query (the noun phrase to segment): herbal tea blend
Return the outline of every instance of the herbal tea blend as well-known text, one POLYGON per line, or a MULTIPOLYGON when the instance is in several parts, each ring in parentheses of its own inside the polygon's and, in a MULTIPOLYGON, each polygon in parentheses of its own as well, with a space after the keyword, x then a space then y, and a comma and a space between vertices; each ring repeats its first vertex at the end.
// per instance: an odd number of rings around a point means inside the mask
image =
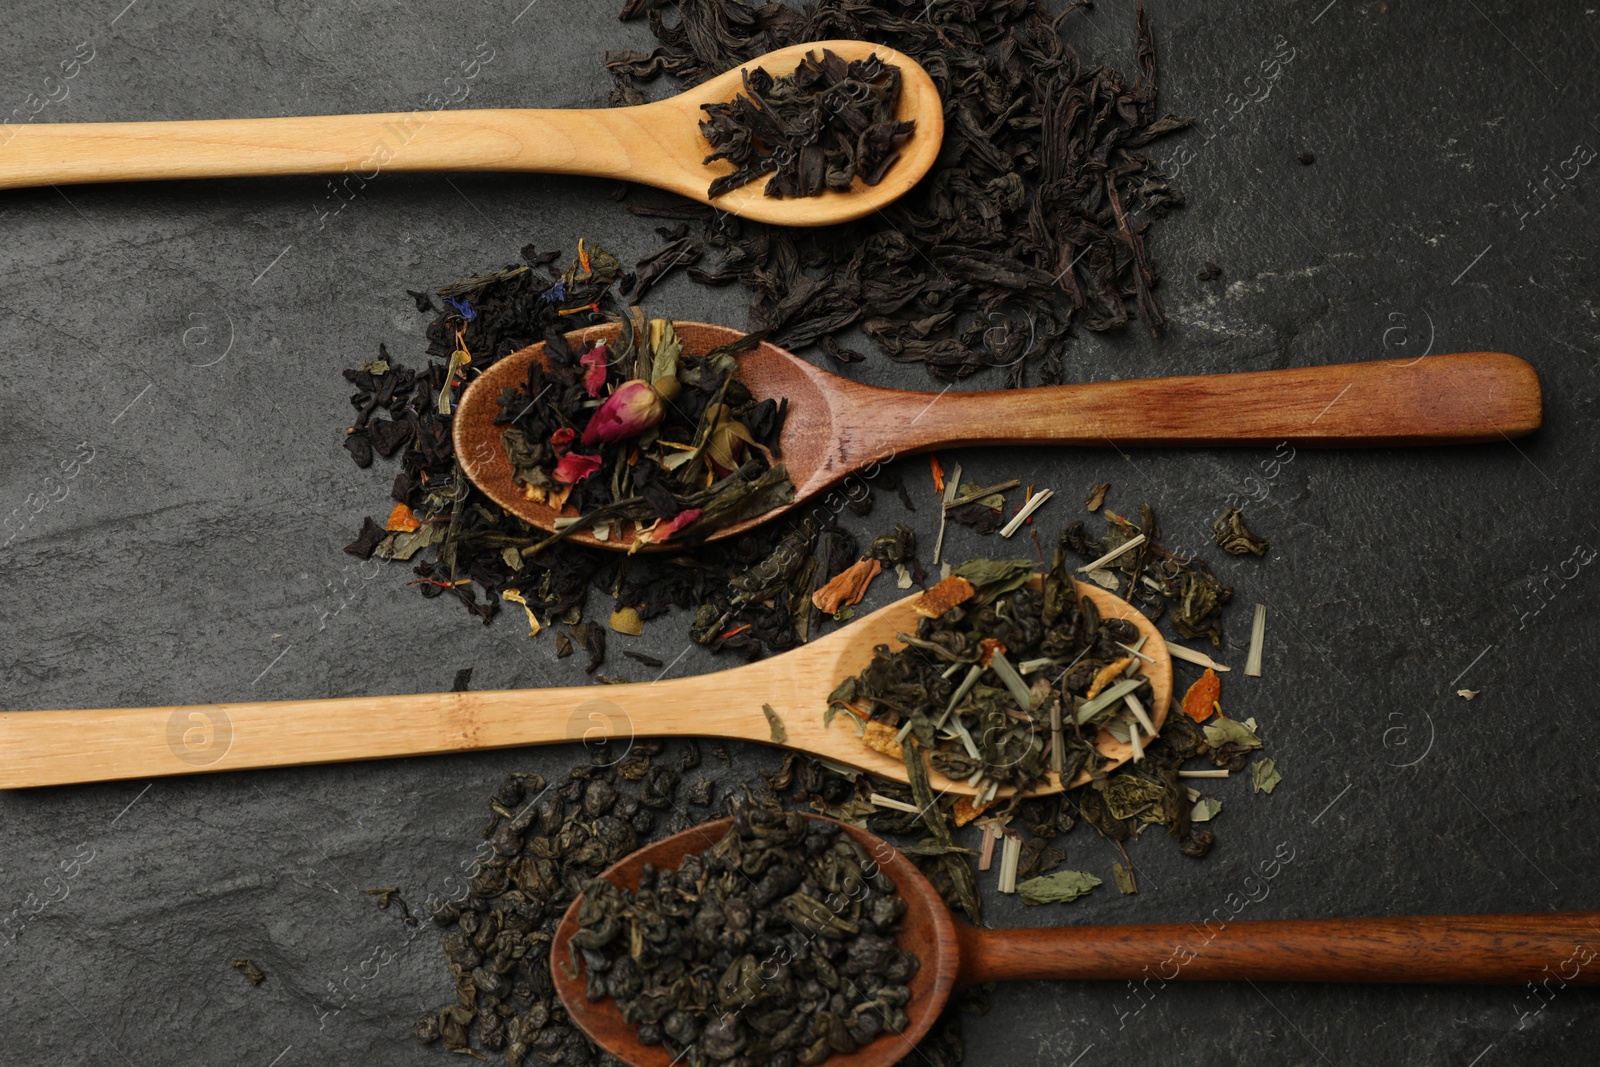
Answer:
POLYGON ((791 73, 774 77, 759 66, 743 76, 745 91, 730 103, 701 105, 707 116, 699 128, 715 150, 704 162, 728 160, 737 170, 710 183, 709 196, 715 198, 770 173, 764 195, 781 198, 817 196, 829 189, 847 193, 855 178, 875 187, 899 157, 898 145, 913 134, 915 122, 894 119, 902 81, 899 68, 874 57, 848 62, 826 48, 819 57, 810 53, 791 73))
POLYGON ((530 362, 525 385, 502 392, 498 422, 515 481, 529 499, 558 510, 573 504, 579 516, 557 521, 567 529, 586 527, 601 541, 631 525, 635 546, 692 540, 790 501, 794 489, 776 452, 788 400, 756 400, 738 379, 738 356, 760 342, 749 336, 699 356, 686 351, 669 319, 649 319, 637 305, 623 318, 618 336, 570 348, 564 337, 546 337, 544 359, 530 362))
POLYGON ((690 278, 706 284, 742 283, 750 292, 750 326, 795 352, 814 342, 835 361, 863 358, 839 342, 840 331, 859 327, 889 359, 922 363, 936 379, 957 380, 991 367, 1005 368, 1007 385, 1022 385, 1027 364, 1036 364, 1045 383, 1062 380, 1068 332, 1076 324, 1095 331, 1120 328, 1137 312, 1155 335, 1166 321, 1155 292, 1161 277, 1146 240, 1150 226, 1185 199, 1148 147, 1192 120, 1160 112, 1154 30, 1141 8, 1134 20, 1133 72, 1084 63, 1070 41, 1105 35, 1082 24, 1107 19, 1086 4, 1069 4, 1059 16, 1038 0, 818 0, 799 7, 753 0, 685 0, 668 8, 652 0, 627 0, 622 19, 646 16, 661 48, 607 51, 605 62, 615 81, 613 105, 643 104, 642 85, 667 74, 687 88, 781 46, 835 38, 863 40, 896 48, 927 68, 945 105, 945 131, 941 156, 918 185, 882 212, 843 226, 801 230, 747 223, 714 210, 648 199, 632 208, 641 214, 699 221, 702 236, 689 239, 698 253, 706 243, 724 254, 715 269, 689 268, 690 278))
POLYGON ((851 1053, 886 1030, 903 1031, 917 958, 894 944, 906 904, 863 847, 831 822, 749 806, 739 811, 725 837, 704 852, 685 857, 677 871, 647 869, 636 892, 628 892, 601 878, 586 884, 571 945, 584 960, 589 1000, 614 999, 645 1045, 660 1044, 689 1067, 720 1063, 787 1065, 821 1063, 832 1053, 851 1053))

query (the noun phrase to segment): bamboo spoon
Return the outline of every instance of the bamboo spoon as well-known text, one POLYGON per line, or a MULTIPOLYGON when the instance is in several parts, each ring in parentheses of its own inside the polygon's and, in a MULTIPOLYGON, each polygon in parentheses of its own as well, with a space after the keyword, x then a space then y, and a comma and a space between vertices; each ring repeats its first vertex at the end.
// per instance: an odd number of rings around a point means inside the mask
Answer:
MULTIPOLYGON (((874 1067, 899 1063, 928 1031, 954 992, 991 981, 1029 979, 1094 980, 1337 982, 1516 984, 1534 980, 1600 930, 1600 912, 1228 922, 1217 925, 1193 923, 1028 929, 977 929, 955 919, 930 882, 890 844, 866 831, 840 823, 894 882, 907 906, 897 944, 919 956, 920 969, 911 983, 907 1028, 900 1034, 888 1032, 851 1054, 829 1056, 826 1067, 874 1067)), ((602 1049, 633 1067, 667 1067, 674 1062, 663 1045, 643 1046, 613 1000, 587 1000, 580 956, 575 975, 566 971, 581 896, 570 905, 552 940, 550 954, 553 981, 570 1018, 602 1049)), ((719 841, 733 822, 724 818, 674 835, 629 855, 600 875, 622 888, 636 890, 644 864, 675 870, 686 855, 698 853, 719 841)), ((1579 969, 1567 984, 1600 985, 1600 968, 1579 969)))
POLYGON ((122 123, 54 123, 18 127, 0 155, 0 188, 122 181, 355 173, 368 181, 382 171, 517 171, 581 175, 651 184, 755 221, 794 226, 820 226, 857 219, 887 206, 921 179, 938 155, 943 135, 943 108, 933 80, 915 60, 893 49, 860 41, 836 40, 789 46, 766 54, 669 99, 634 107, 584 110, 500 109, 306 117, 122 123), (823 48, 852 61, 874 55, 900 68, 903 80, 896 118, 914 120, 917 128, 880 184, 796 200, 765 197, 760 180, 712 200, 706 194, 712 179, 734 170, 730 162, 702 163, 712 149, 698 130, 702 104, 731 101, 743 89, 742 72, 760 66, 775 76, 791 72, 807 53, 823 48))
MULTIPOLYGON (((774 708, 787 734, 784 746, 905 782, 904 762, 865 747, 846 714, 822 725, 828 696, 843 679, 864 670, 879 643, 898 647, 897 632, 914 633, 919 617, 912 607, 912 595, 797 649, 727 671, 659 682, 624 685, 125 709, 0 712, 0 789, 422 755, 573 741, 614 743, 619 761, 637 737, 705 736, 775 743, 762 704, 774 708)), ((1126 617, 1146 636, 1139 665, 1152 684, 1148 715, 1159 732, 1173 691, 1171 660, 1159 632, 1136 608, 1096 586, 1078 582, 1078 592, 1093 599, 1102 617, 1126 617)), ((1131 757, 1130 745, 1101 732, 1096 747, 1117 765, 1131 757)), ((934 789, 971 796, 977 788, 930 773, 934 789)), ((1037 792, 1060 792, 1055 778, 1037 792)))
MULTIPOLYGON (((774 345, 765 343, 740 357, 740 379, 757 398, 788 397, 789 405, 779 449, 795 488, 791 504, 718 530, 708 540, 728 537, 799 508, 837 482, 899 456, 955 445, 1074 445, 1126 447, 1194 445, 1372 446, 1483 442, 1520 437, 1538 428, 1543 415, 1537 371, 1516 356, 1487 352, 1440 355, 1404 362, 1374 362, 1229 374, 1118 381, 986 392, 910 392, 870 387, 833 375, 774 345)), ((465 390, 454 419, 455 452, 470 479, 502 507, 541 529, 554 531, 557 518, 577 516, 528 500, 515 483, 497 424, 500 391, 525 384, 529 363, 543 356, 542 343, 511 354, 489 367, 465 390)), ((740 331, 704 323, 676 322, 675 327, 688 352, 703 353, 741 337, 740 331)), ((576 529, 567 538, 591 546, 628 550, 634 537, 614 530, 605 542, 576 529)), ((568 335, 574 344, 616 336, 619 326, 601 325, 568 335)))

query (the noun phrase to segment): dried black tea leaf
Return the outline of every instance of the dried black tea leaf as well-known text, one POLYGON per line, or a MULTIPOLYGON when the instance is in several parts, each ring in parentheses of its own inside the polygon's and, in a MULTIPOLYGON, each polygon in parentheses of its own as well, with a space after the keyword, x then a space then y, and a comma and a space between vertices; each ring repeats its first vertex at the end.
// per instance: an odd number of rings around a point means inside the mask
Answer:
POLYGON ((238 971, 253 985, 260 985, 266 977, 265 973, 249 959, 232 960, 231 966, 238 971))
POLYGON ((1197 273, 1197 280, 1202 281, 1210 281, 1221 277, 1222 271, 1219 265, 1208 260, 1197 273))
MULTIPOLYGON (((1068 333, 1074 324, 1093 330, 1117 329, 1139 314, 1156 334, 1166 319, 1155 293, 1161 279, 1147 243, 1148 230, 1184 197, 1145 148, 1191 121, 1159 111, 1154 32, 1142 9, 1134 16, 1134 71, 1085 64, 1071 43, 1085 17, 1072 4, 1060 16, 1039 0, 972 5, 964 0, 819 0, 799 8, 755 0, 681 0, 671 17, 648 0, 629 0, 621 17, 646 17, 661 46, 648 53, 617 51, 606 54, 617 106, 643 102, 642 84, 667 76, 686 88, 782 46, 838 38, 869 41, 905 52, 929 71, 945 106, 942 154, 919 185, 883 211, 851 224, 806 230, 752 224, 696 208, 673 216, 697 220, 707 246, 722 253, 721 263, 688 274, 706 285, 739 282, 751 292, 751 324, 791 349, 817 343, 835 360, 849 350, 823 340, 857 326, 892 360, 922 363, 936 379, 957 380, 991 367, 1005 368, 1007 385, 1020 385, 1030 363, 1047 383, 1061 380, 1068 333)), ((760 110, 774 79, 752 79, 744 108, 721 104, 708 135, 723 137, 739 183, 765 176, 781 195, 843 185, 849 174, 888 165, 899 135, 884 112, 868 115, 840 106, 859 126, 853 154, 828 161, 844 142, 829 129, 807 144, 813 111, 778 122, 772 110, 760 110), (757 129, 786 150, 761 159, 751 139, 757 129)))
POLYGON ((714 150, 703 162, 729 161, 736 170, 712 181, 707 194, 713 199, 766 175, 771 175, 763 191, 769 197, 787 198, 816 196, 829 189, 846 193, 857 178, 870 187, 878 184, 899 156, 898 146, 914 132, 915 123, 894 118, 902 81, 899 68, 874 56, 849 62, 825 48, 820 55, 809 53, 792 72, 775 77, 759 66, 743 74, 744 92, 728 103, 701 105, 706 115, 699 128, 714 150))

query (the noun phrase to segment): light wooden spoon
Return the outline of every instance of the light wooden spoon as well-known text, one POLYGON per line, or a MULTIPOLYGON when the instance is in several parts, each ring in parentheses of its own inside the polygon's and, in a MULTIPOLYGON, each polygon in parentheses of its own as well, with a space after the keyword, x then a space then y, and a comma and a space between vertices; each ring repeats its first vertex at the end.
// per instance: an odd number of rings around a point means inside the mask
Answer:
MULTIPOLYGON (((906 904, 897 946, 916 955, 920 963, 905 1010, 910 1023, 902 1033, 887 1032, 852 1053, 828 1057, 826 1067, 887 1067, 908 1057, 956 991, 992 981, 1023 979, 1205 981, 1521 984, 1548 974, 1551 963, 1571 958, 1574 944, 1590 942, 1600 924, 1600 912, 1426 916, 1250 921, 1013 929, 978 929, 956 919, 933 886, 903 854, 870 832, 840 823, 891 880, 906 904)), ((668 1067, 675 1062, 663 1045, 643 1046, 613 1000, 588 1001, 580 956, 575 976, 567 971, 581 894, 569 907, 551 942, 550 963, 555 987, 573 1021, 602 1049, 633 1067, 668 1067)), ((686 856, 702 852, 721 839, 733 822, 725 818, 668 837, 627 856, 599 876, 624 889, 636 890, 645 864, 674 871, 686 856)), ((1570 984, 1600 985, 1600 968, 1579 969, 1570 984)))
MULTIPOLYGON (((895 458, 950 445, 1063 445, 1133 447, 1185 445, 1336 446, 1415 445, 1496 441, 1530 434, 1542 421, 1541 390, 1536 370, 1516 356, 1490 352, 1433 355, 1420 360, 1374 362, 1227 374, 1116 381, 996 391, 912 392, 871 387, 831 374, 768 342, 740 357, 739 377, 755 397, 790 400, 779 449, 795 489, 793 503, 720 529, 707 540, 728 537, 790 512, 804 512, 829 486, 895 458)), ((528 500, 515 482, 496 421, 500 391, 525 384, 529 363, 543 356, 542 343, 513 353, 489 367, 467 388, 456 411, 453 431, 456 455, 473 482, 502 507, 541 529, 554 531, 557 518, 578 515, 528 500)), ((741 337, 741 331, 704 323, 674 323, 687 351, 701 354, 741 337)), ((632 524, 601 542, 584 529, 568 533, 570 541, 624 551, 634 539, 632 524)), ((600 325, 567 335, 573 344, 616 336, 618 325, 600 325)))
MULTIPOLYGON (((640 684, 125 709, 14 711, 0 714, 0 789, 422 755, 575 741, 604 746, 616 762, 638 737, 703 736, 775 743, 763 704, 772 706, 787 736, 783 746, 904 781, 904 762, 865 747, 847 714, 822 725, 828 697, 843 679, 864 670, 879 643, 899 647, 896 633, 914 633, 918 622, 912 595, 808 644, 771 658, 713 674, 640 684)), ((1140 669, 1151 678, 1150 718, 1158 731, 1164 721, 1172 690, 1171 660, 1159 632, 1136 608, 1098 587, 1078 582, 1079 593, 1091 597, 1103 617, 1128 618, 1146 637, 1140 669)), ((1118 765, 1131 757, 1130 745, 1101 732, 1096 747, 1118 765)), ((934 772, 929 777, 934 789, 971 796, 977 789, 934 772)), ((1054 778, 1040 793, 1061 791, 1054 778)))
POLYGON ((650 184, 756 221, 795 226, 818 226, 854 220, 889 205, 922 178, 938 155, 943 136, 943 108, 933 80, 915 60, 893 49, 860 41, 836 40, 790 46, 771 52, 668 99, 630 108, 551 110, 509 109, 387 113, 358 115, 122 123, 52 123, 15 127, 0 156, 0 188, 123 181, 352 173, 368 182, 382 171, 516 171, 581 175, 650 184), (808 52, 830 49, 848 61, 876 56, 900 68, 903 82, 896 117, 915 121, 916 129, 879 185, 797 199, 767 198, 762 179, 712 200, 706 196, 711 180, 735 169, 729 162, 702 163, 712 150, 699 129, 703 104, 731 101, 742 89, 742 72, 763 66, 774 77, 791 72, 808 52))

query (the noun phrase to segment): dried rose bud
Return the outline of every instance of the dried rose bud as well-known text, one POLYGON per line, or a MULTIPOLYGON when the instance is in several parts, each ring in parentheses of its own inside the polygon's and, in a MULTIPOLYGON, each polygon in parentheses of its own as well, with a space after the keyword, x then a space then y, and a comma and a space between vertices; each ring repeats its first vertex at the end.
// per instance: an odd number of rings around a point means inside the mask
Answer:
POLYGON ((657 426, 665 418, 666 408, 663 399, 650 383, 640 379, 633 379, 621 384, 592 415, 583 433, 582 444, 589 445, 602 442, 611 443, 636 437, 657 426))

